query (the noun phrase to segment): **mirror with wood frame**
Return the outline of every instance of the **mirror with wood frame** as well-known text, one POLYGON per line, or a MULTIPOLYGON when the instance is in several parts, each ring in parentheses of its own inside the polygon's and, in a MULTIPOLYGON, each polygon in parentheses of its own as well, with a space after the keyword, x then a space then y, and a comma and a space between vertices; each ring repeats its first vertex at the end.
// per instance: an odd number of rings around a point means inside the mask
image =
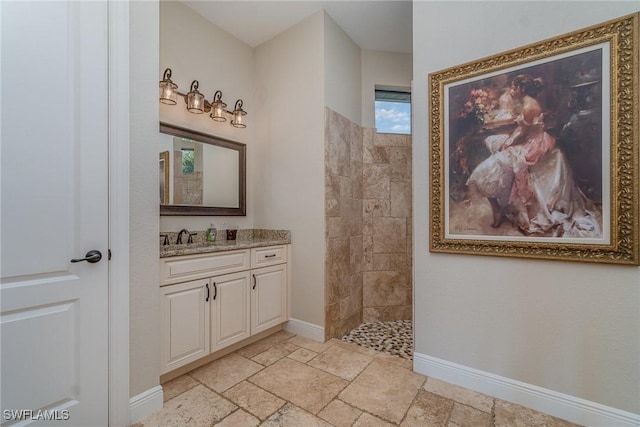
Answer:
POLYGON ((161 122, 160 127, 160 174, 159 178, 160 198, 160 215, 246 216, 246 145, 161 122))

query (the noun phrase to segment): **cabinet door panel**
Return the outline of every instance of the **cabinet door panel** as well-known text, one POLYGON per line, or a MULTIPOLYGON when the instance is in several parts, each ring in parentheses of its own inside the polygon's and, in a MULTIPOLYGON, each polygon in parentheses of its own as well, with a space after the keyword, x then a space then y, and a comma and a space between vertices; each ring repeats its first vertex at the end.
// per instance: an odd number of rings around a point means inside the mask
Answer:
POLYGON ((278 325, 286 320, 286 290, 287 268, 286 264, 278 265, 252 270, 252 276, 253 283, 252 287, 251 310, 251 333, 255 334, 274 326, 278 325))
POLYGON ((161 288, 163 332, 162 347, 163 374, 204 356, 209 353, 209 304, 206 300, 208 280, 199 280, 161 288))
POLYGON ((218 276, 211 279, 212 288, 211 323, 211 352, 215 351, 246 338, 250 336, 250 324, 249 301, 250 297, 249 286, 249 272, 242 272, 233 274, 218 276))

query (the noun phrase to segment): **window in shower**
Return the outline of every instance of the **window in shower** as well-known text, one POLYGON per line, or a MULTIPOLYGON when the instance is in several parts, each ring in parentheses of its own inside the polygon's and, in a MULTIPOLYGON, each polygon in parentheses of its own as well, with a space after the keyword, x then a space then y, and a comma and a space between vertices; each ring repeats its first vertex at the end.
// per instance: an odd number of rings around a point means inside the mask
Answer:
POLYGON ((376 86, 375 93, 375 123, 377 133, 411 134, 411 95, 408 89, 376 86))

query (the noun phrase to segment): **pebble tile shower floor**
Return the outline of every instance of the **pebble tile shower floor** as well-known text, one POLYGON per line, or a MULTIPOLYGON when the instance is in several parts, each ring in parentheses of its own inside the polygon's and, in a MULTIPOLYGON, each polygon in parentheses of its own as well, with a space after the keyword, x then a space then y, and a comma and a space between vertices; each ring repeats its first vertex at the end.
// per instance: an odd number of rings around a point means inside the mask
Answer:
POLYGON ((342 341, 350 342, 366 348, 412 360, 413 348, 413 332, 412 321, 408 320, 401 321, 381 322, 373 322, 363 324, 342 337, 342 341))

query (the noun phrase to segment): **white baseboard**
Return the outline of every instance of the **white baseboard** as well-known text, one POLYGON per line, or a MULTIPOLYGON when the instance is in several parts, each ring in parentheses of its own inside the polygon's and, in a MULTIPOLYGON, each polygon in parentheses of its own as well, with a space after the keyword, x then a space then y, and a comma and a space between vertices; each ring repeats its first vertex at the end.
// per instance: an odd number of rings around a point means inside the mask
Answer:
POLYGON ((323 327, 303 321, 296 319, 290 318, 283 328, 287 331, 295 334, 321 342, 325 342, 325 332, 323 327))
POLYGON ((625 427, 640 426, 640 415, 624 411, 582 399, 511 379, 419 353, 414 353, 414 371, 423 375, 434 378, 523 406, 578 424, 588 426, 625 427))
POLYGON ((146 417, 163 408, 163 391, 162 386, 158 385, 142 393, 130 398, 130 424, 133 424, 144 419, 146 417))

